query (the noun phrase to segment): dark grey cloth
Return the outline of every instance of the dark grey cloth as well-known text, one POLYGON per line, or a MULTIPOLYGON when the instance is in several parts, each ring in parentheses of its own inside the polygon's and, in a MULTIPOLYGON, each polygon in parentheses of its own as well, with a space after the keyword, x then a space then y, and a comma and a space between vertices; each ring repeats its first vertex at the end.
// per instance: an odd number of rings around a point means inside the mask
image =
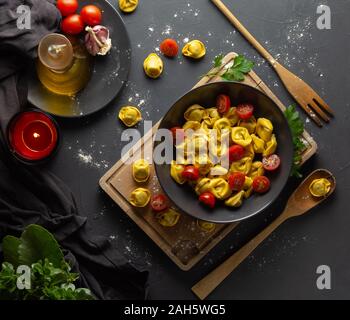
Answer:
POLYGON ((64 249, 67 259, 74 265, 73 269, 81 274, 79 286, 90 288, 98 299, 145 299, 148 272, 136 270, 110 243, 105 237, 95 236, 89 230, 87 219, 79 215, 74 197, 65 184, 54 175, 40 167, 24 165, 14 159, 8 149, 6 131, 10 119, 18 112, 26 108, 27 102, 27 91, 26 70, 36 56, 36 48, 41 38, 46 34, 57 31, 61 17, 52 0, 0 0, 0 178, 0 242, 5 235, 10 234, 18 236, 26 225, 34 223, 42 225, 53 233, 64 249), (16 22, 17 18, 16 9, 20 5, 28 5, 31 9, 31 30, 18 30, 16 22))

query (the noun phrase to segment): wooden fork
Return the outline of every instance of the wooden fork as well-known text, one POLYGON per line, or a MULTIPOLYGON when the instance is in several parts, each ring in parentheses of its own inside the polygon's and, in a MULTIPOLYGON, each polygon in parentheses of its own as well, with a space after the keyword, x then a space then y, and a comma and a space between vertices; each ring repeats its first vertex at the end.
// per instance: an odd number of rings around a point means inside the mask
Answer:
POLYGON ((274 69, 282 81, 288 91, 309 116, 319 127, 323 127, 322 120, 327 123, 330 121, 330 116, 334 116, 334 112, 324 100, 307 84, 304 81, 288 70, 279 63, 273 57, 252 35, 240 22, 226 6, 221 0, 211 0, 217 7, 240 32, 250 43, 270 64, 274 69))

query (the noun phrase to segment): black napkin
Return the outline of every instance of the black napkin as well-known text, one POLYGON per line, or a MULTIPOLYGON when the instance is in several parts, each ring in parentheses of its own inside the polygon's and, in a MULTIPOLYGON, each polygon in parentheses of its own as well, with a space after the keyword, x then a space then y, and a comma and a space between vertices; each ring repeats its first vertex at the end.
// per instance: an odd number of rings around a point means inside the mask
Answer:
POLYGON ((79 215, 74 197, 66 185, 50 172, 38 167, 25 165, 15 160, 9 151, 7 143, 6 132, 9 121, 17 112, 26 108, 27 100, 27 91, 26 68, 36 57, 36 49, 40 40, 44 35, 57 31, 61 17, 52 0, 0 0, 0 242, 8 234, 19 236, 26 225, 34 223, 41 225, 53 233, 63 248, 67 259, 74 265, 73 270, 81 274, 79 286, 89 288, 98 299, 144 299, 146 295, 146 283, 148 276, 147 271, 139 271, 134 267, 118 252, 114 249, 106 238, 93 235, 89 230, 87 219, 79 215), (31 28, 22 30, 17 27, 17 8, 21 5, 27 5, 31 10, 31 28))

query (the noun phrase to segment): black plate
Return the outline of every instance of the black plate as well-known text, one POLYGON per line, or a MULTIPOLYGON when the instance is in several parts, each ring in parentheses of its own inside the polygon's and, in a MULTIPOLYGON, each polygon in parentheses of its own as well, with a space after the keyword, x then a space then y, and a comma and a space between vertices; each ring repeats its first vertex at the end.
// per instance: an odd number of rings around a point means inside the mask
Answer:
MULTIPOLYGON (((182 210, 192 216, 199 219, 216 223, 229 223, 246 219, 255 215, 267 208, 278 196, 284 187, 290 174, 293 158, 293 145, 291 133, 286 119, 283 113, 275 103, 266 95, 260 91, 252 87, 240 83, 226 82, 219 82, 202 86, 189 92, 181 98, 172 106, 163 119, 159 128, 169 128, 181 125, 185 122, 183 115, 187 108, 194 104, 199 104, 207 108, 215 106, 215 101, 217 96, 222 93, 230 96, 232 102, 236 105, 240 103, 252 103, 255 107, 255 117, 264 117, 270 119, 273 124, 278 143, 277 153, 281 158, 281 166, 277 172, 268 175, 271 180, 271 188, 269 192, 263 195, 252 195, 249 199, 245 200, 240 208, 235 209, 227 207, 223 203, 212 210, 201 205, 195 192, 191 187, 178 185, 170 176, 170 165, 166 164, 162 165, 155 164, 156 173, 159 181, 163 189, 171 200, 182 210)), ((155 147, 160 143, 155 142, 155 147)))
POLYGON ((103 17, 102 24, 109 28, 113 47, 108 55, 94 58, 93 72, 90 81, 87 86, 74 97, 75 98, 56 94, 46 89, 37 78, 35 70, 31 71, 31 78, 29 84, 29 90, 28 99, 31 104, 47 112, 57 116, 66 117, 80 117, 88 115, 100 110, 109 104, 118 94, 127 80, 130 68, 131 60, 131 47, 129 37, 126 28, 122 19, 118 12, 107 1, 101 0, 96 1, 84 0, 79 1, 80 8, 88 4, 94 4, 100 8, 103 12, 103 17))

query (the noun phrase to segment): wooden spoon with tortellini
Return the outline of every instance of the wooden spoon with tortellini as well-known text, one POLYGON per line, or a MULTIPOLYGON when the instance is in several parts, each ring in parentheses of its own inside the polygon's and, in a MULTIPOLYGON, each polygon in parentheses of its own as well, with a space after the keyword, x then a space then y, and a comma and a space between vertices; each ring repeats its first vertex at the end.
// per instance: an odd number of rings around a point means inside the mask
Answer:
MULTIPOLYGON (((283 213, 256 236, 235 253, 196 284, 192 287, 192 291, 201 299, 204 299, 242 262, 276 229, 284 222, 290 218, 299 216, 309 211, 322 202, 332 194, 336 187, 336 179, 330 172, 324 169, 318 169, 310 174, 300 185, 294 192, 289 199, 283 213), (322 181, 325 186, 324 193, 317 196, 312 195, 309 187, 316 183, 322 185, 322 181)), ((321 188, 317 188, 318 191, 323 189, 321 188)))

